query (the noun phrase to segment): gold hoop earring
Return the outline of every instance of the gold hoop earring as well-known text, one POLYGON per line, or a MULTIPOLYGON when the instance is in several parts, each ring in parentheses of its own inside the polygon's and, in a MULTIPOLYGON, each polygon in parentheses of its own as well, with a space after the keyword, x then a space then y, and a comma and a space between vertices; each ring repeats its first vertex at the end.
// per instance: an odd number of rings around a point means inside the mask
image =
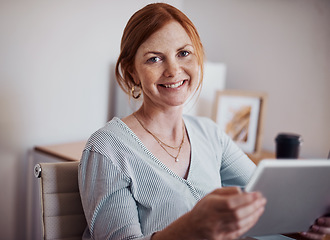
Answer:
POLYGON ((135 92, 136 92, 135 87, 136 86, 132 86, 131 93, 132 97, 135 99, 137 99, 141 96, 142 90, 143 89, 139 88, 139 93, 138 91, 137 96, 135 92))

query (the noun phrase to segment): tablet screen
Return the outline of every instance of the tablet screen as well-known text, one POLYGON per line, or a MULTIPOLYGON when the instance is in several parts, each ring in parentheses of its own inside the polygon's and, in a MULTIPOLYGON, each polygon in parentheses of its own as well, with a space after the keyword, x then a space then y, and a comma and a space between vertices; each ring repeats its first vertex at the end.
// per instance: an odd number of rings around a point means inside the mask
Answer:
POLYGON ((259 236, 273 234, 307 231, 317 218, 325 214, 330 212, 330 160, 318 160, 314 159, 304 160, 273 160, 265 160, 261 161, 246 187, 245 191, 249 192, 254 191, 259 191, 266 197, 267 201, 265 211, 255 226, 246 233, 245 236, 259 236))

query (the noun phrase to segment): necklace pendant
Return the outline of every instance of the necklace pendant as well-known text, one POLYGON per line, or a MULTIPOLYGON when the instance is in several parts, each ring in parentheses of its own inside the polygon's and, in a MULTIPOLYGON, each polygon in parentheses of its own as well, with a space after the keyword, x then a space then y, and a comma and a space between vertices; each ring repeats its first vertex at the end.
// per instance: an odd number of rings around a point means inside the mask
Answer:
POLYGON ((177 158, 175 158, 175 162, 179 162, 179 159, 177 158))

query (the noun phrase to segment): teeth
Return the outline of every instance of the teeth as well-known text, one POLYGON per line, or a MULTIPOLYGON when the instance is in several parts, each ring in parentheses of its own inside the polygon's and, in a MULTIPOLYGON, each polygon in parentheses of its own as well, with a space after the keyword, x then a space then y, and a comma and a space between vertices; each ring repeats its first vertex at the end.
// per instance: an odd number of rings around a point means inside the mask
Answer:
POLYGON ((176 88, 180 86, 185 82, 183 81, 179 82, 175 84, 164 85, 166 84, 163 85, 167 88, 176 88))

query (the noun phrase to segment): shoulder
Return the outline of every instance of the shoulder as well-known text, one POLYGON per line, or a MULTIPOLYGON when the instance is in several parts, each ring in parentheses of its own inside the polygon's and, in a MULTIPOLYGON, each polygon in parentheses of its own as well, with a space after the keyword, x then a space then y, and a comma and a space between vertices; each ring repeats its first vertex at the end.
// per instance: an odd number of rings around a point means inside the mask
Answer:
POLYGON ((190 125, 202 128, 208 127, 217 128, 217 126, 215 122, 209 118, 200 116, 183 115, 185 123, 190 125))
POLYGON ((198 116, 184 115, 184 120, 187 128, 191 129, 194 133, 198 132, 204 135, 212 136, 213 135, 222 135, 222 132, 217 124, 212 120, 210 118, 198 116))
POLYGON ((120 119, 115 117, 104 126, 93 133, 88 140, 84 150, 87 151, 91 151, 103 154, 104 155, 109 155, 108 151, 112 150, 111 151, 119 146, 126 145, 127 143, 133 136, 132 132, 125 123, 120 120, 120 119))
POLYGON ((217 150, 220 146, 223 150, 225 149, 232 145, 233 143, 231 139, 225 132, 225 131, 220 128, 220 126, 211 119, 210 118, 197 116, 184 115, 184 119, 186 126, 187 129, 190 134, 190 137, 194 137, 196 139, 201 142, 205 142, 210 145, 213 145, 217 150))

